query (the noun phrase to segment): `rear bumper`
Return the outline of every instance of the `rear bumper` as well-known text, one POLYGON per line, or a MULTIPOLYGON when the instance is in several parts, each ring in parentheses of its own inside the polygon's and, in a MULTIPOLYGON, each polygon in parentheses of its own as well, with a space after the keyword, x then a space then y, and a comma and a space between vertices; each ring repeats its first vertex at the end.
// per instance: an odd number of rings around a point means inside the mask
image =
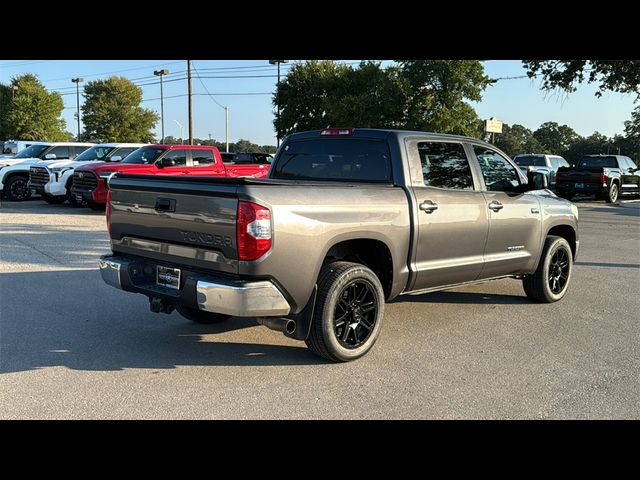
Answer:
POLYGON ((201 274, 185 270, 178 290, 154 284, 156 262, 125 256, 104 255, 99 262, 100 272, 105 283, 122 290, 143 294, 149 297, 158 297, 175 304, 179 304, 205 311, 242 317, 269 316, 283 316, 290 313, 290 305, 277 287, 269 281, 240 281, 221 276, 201 274))
POLYGON ((583 194, 604 194, 608 192, 608 186, 604 186, 599 183, 590 183, 568 182, 556 182, 555 189, 559 192, 575 194, 585 193, 583 194), (577 189, 576 185, 581 185, 583 186, 577 189))

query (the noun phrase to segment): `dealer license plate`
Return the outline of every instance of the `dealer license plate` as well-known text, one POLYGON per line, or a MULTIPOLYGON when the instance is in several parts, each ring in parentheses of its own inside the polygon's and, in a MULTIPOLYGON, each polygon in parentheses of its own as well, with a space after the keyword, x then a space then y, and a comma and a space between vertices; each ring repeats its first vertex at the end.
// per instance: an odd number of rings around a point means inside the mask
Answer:
POLYGON ((175 289, 179 289, 180 285, 180 277, 181 273, 180 269, 161 266, 157 266, 157 278, 156 283, 159 285, 175 289))
POLYGON ((576 183, 575 186, 577 188, 584 188, 584 183, 576 183))

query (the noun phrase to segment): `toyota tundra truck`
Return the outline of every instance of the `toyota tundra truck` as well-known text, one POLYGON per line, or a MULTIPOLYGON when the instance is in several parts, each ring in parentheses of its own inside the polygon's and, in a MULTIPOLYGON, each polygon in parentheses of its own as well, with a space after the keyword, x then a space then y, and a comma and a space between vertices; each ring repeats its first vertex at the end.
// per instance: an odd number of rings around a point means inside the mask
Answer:
POLYGON ((269 165, 242 165, 224 164, 219 151, 216 147, 195 145, 157 145, 146 146, 135 151, 120 162, 111 164, 92 164, 79 167, 74 171, 73 182, 71 193, 76 203, 86 203, 94 210, 102 210, 106 203, 108 190, 107 179, 115 172, 141 174, 201 177, 248 176, 260 178, 265 177, 269 169, 269 165))
POLYGON ((627 196, 629 195, 640 196, 640 171, 631 158, 620 155, 586 155, 581 158, 573 168, 560 168, 556 175, 557 181, 556 185, 559 196, 570 200, 577 194, 595 195, 597 199, 602 199, 609 203, 616 203, 621 195, 627 196))
POLYGON ((226 179, 118 174, 111 179, 106 219, 113 252, 100 258, 99 266, 103 280, 115 288, 148 296, 152 312, 176 312, 198 323, 218 323, 233 317, 255 317, 259 323, 305 342, 313 352, 331 361, 342 362, 359 358, 373 347, 382 326, 385 303, 402 294, 434 291, 505 277, 519 279, 530 300, 548 303, 558 301, 566 295, 579 245, 577 206, 547 190, 546 176, 535 171, 524 175, 508 156, 488 143, 466 137, 409 131, 344 128, 292 134, 280 145, 267 179, 243 178, 226 179))

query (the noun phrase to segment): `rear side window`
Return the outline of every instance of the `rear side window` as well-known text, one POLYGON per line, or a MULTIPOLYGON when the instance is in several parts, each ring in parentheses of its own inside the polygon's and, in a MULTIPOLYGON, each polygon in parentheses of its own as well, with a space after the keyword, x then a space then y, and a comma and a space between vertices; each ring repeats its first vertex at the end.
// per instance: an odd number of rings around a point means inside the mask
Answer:
POLYGON ((418 147, 424 182, 426 186, 454 189, 469 190, 473 190, 473 180, 471 170, 462 144, 456 143, 432 142, 419 142, 418 147))
POLYGON ((192 160, 194 166, 198 166, 209 165, 215 163, 215 159, 213 151, 209 150, 192 150, 192 160))
POLYGON ((349 138, 351 139, 328 139, 308 140, 288 143, 282 150, 275 165, 274 178, 304 180, 333 181, 368 182, 378 182, 387 183, 391 182, 391 171, 390 156, 387 144, 381 141, 349 138))

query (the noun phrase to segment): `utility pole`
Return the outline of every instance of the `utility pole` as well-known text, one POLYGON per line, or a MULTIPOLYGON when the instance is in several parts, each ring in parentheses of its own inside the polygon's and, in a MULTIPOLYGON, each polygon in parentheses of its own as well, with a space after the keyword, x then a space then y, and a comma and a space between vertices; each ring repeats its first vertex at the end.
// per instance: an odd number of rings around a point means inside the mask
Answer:
POLYGON ((80 132, 81 134, 80 125, 79 100, 79 83, 83 82, 83 78, 82 77, 72 78, 72 83, 76 83, 77 97, 77 110, 76 114, 77 120, 77 141, 80 141, 80 132))
MULTIPOLYGON (((269 60, 269 64, 273 65, 277 65, 277 81, 276 92, 280 91, 279 90, 280 76, 280 64, 283 63, 288 63, 288 60, 269 60)), ((279 120, 280 116, 280 98, 278 94, 276 119, 279 120)), ((277 136, 277 147, 279 147, 280 139, 278 133, 277 136)))
POLYGON ((188 60, 188 102, 188 108, 189 124, 188 128, 189 138, 189 145, 193 145, 193 138, 192 119, 193 121, 192 112, 192 85, 191 64, 191 60, 188 60))
POLYGON ((228 154, 229 150, 229 108, 230 107, 226 106, 224 107, 225 111, 225 118, 226 138, 226 151, 228 154))
POLYGON ((161 98, 160 96, 161 104, 161 134, 162 138, 160 143, 164 143, 164 124, 163 101, 163 76, 168 74, 169 72, 167 69, 157 70, 153 72, 155 76, 160 76, 160 92, 161 98))

